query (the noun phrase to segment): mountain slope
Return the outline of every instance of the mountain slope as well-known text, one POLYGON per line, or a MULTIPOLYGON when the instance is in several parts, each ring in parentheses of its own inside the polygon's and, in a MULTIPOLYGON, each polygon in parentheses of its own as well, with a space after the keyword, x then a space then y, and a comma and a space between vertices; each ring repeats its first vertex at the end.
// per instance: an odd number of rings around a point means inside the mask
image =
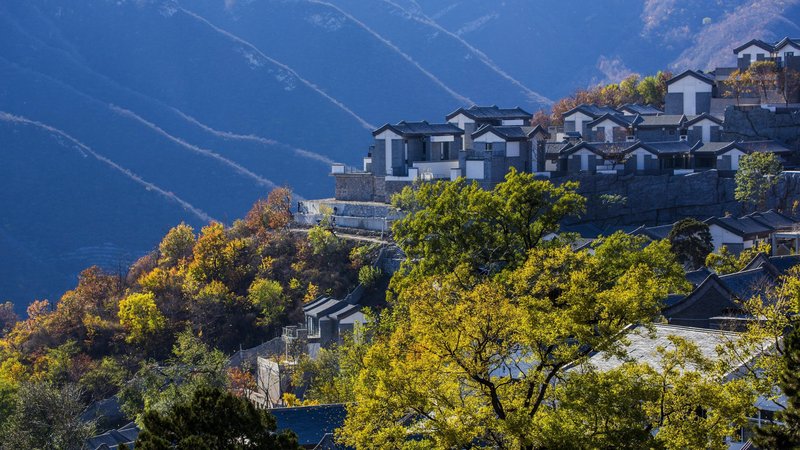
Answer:
POLYGON ((55 298, 85 264, 98 263, 117 269, 118 254, 138 254, 154 247, 165 229, 183 220, 202 226, 205 216, 229 223, 245 214, 251 204, 275 186, 290 185, 300 198, 330 197, 333 185, 329 172, 332 161, 358 166, 371 142, 370 128, 398 120, 441 120, 446 113, 470 103, 520 106, 533 112, 578 87, 627 75, 630 71, 649 73, 667 67, 677 70, 731 57, 729 47, 752 37, 772 38, 796 33, 800 0, 738 0, 709 3, 698 0, 579 2, 507 0, 500 2, 473 0, 13 0, 0 2, 0 111, 41 123, 70 136, 139 178, 193 206, 188 209, 161 195, 142 201, 142 184, 105 164, 84 164, 82 159, 65 158, 52 168, 53 131, 30 132, 19 141, 19 125, 0 127, 0 149, 19 175, 2 180, 15 213, 0 215, 0 250, 16 263, 5 267, 0 296, 24 304, 38 295, 55 298), (66 215, 71 218, 47 229, 33 228, 46 235, 36 244, 27 224, 66 215), (93 191, 108 183, 117 201, 94 201, 93 191), (34 174, 47 167, 60 175, 44 186, 34 174), (83 201, 62 199, 63 184, 84 197, 83 201), (118 214, 130 219, 110 228, 104 217, 118 214), (63 247, 57 237, 81 236, 63 247), (41 214, 26 211, 23 205, 41 205, 41 214), (68 183, 65 179, 70 172, 82 175, 68 183), (14 142, 14 151, 6 150, 6 142, 14 142))
POLYGON ((4 212, 0 225, 0 248, 5 256, 0 259, 0 290, 4 298, 49 297, 72 286, 74 282, 73 274, 92 264, 123 268, 152 247, 152 235, 167 231, 171 224, 186 220, 196 226, 209 219, 204 213, 178 197, 135 175, 65 133, 48 125, 0 112, 0 132, 3 136, 2 155, 4 163, 0 165, 0 176, 5 186, 0 192, 0 209, 4 212), (86 217, 92 218, 92 226, 87 226, 86 217), (38 284, 31 280, 42 280, 38 284))

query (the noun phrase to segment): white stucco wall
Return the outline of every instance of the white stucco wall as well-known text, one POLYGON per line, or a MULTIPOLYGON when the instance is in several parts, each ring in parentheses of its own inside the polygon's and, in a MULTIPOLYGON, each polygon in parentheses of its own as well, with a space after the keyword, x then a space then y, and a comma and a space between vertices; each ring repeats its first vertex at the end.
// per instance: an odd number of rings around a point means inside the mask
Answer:
POLYGON ((501 124, 503 125, 507 125, 511 126, 512 125, 517 125, 521 126, 525 125, 524 120, 522 119, 513 119, 509 120, 501 120, 501 124))
POLYGON ((455 140, 455 136, 451 135, 445 135, 443 136, 431 136, 431 142, 454 142, 455 140))
POLYGON ((746 244, 741 237, 715 224, 709 224, 709 230, 711 234, 715 252, 719 251, 723 245, 738 244, 745 244, 744 247, 747 248, 751 247, 753 242, 749 241, 750 245, 746 244))
POLYGON ((713 89, 711 85, 690 75, 683 78, 673 83, 668 86, 668 93, 683 93, 683 114, 690 115, 697 115, 696 98, 696 93, 711 93, 713 89))
POLYGON ((698 122, 697 122, 691 126, 691 130, 697 129, 701 129, 701 136, 702 142, 706 143, 711 141, 711 127, 718 125, 712 121, 708 119, 704 119, 698 122))
POLYGON ((385 172, 388 176, 392 174, 392 140, 402 139, 400 138, 402 137, 390 130, 386 130, 376 136, 376 139, 385 139, 385 172))
POLYGON ((452 161, 428 162, 414 162, 412 167, 418 168, 420 176, 424 179, 426 177, 426 173, 430 173, 434 179, 450 179, 451 169, 459 167, 459 162, 457 159, 452 161))
POLYGON ((473 120, 467 117, 463 114, 459 114, 449 120, 448 122, 455 125, 459 127, 460 129, 465 130, 465 124, 468 123, 472 124, 476 122, 473 120))
POLYGON ((778 55, 785 63, 786 59, 786 53, 793 53, 795 57, 796 56, 800 56, 800 48, 797 48, 791 44, 787 44, 782 48, 778 51, 778 55))
POLYGON ((578 111, 564 117, 564 121, 575 121, 575 131, 582 133, 583 129, 583 124, 591 121, 595 119, 579 111, 578 111))
POLYGON ((474 139, 473 142, 491 143, 495 143, 506 142, 503 138, 491 132, 488 132, 474 139))
POLYGON ((753 62, 757 60, 757 55, 762 54, 764 58, 770 57, 770 52, 759 47, 754 45, 752 45, 742 50, 736 54, 737 59, 741 58, 745 55, 750 55, 750 61, 753 62))
POLYGON ((605 120, 592 127, 592 131, 597 132, 598 128, 603 127, 605 136, 604 139, 607 142, 613 142, 614 140, 613 132, 615 127, 616 128, 620 126, 618 124, 610 120, 605 120))
POLYGON ((731 170, 738 170, 739 166, 739 161, 744 154, 744 153, 736 149, 734 149, 722 155, 717 156, 717 160, 720 161, 722 160, 724 155, 731 155, 731 170))
POLYGON ((639 148, 630 153, 630 157, 635 158, 636 162, 636 170, 645 170, 645 159, 648 155, 653 156, 650 152, 641 148, 639 148))
POLYGON ((596 154, 590 151, 585 149, 581 149, 573 154, 580 158, 580 171, 589 171, 589 158, 597 158, 596 154))
POLYGON ((484 179, 484 161, 480 160, 474 161, 467 160, 466 163, 466 179, 475 179, 480 180, 484 179))

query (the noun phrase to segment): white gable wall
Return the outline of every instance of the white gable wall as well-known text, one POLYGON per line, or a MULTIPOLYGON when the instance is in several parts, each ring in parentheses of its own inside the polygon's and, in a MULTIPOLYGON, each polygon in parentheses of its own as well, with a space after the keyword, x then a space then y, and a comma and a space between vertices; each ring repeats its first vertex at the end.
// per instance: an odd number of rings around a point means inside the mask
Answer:
POLYGON ((778 55, 782 60, 785 64, 786 58, 786 53, 792 53, 796 56, 800 56, 800 48, 795 47, 792 43, 788 43, 778 51, 778 55))
POLYGON ((597 131, 599 127, 604 127, 604 140, 607 142, 613 142, 614 140, 613 131, 615 127, 620 127, 618 124, 610 120, 605 120, 592 127, 592 131, 597 131))
POLYGON ((743 245, 744 248, 748 248, 752 246, 752 241, 743 242, 743 238, 715 224, 709 224, 709 230, 712 237, 712 241, 714 245, 714 251, 718 253, 722 246, 734 244, 743 245))
POLYGON ((697 115, 696 98, 696 93, 712 93, 712 85, 696 78, 693 76, 689 75, 673 83, 668 86, 668 93, 683 93, 683 114, 690 115, 697 115))
POLYGON ((635 158, 636 162, 636 170, 640 171, 645 170, 645 159, 648 155, 653 156, 654 155, 650 152, 642 148, 638 148, 631 152, 629 157, 635 158))
POLYGON ((448 122, 457 126, 461 129, 465 131, 465 124, 469 123, 470 124, 474 124, 474 121, 463 114, 459 114, 449 120, 448 122))
POLYGON ((392 175, 392 140, 397 140, 402 138, 391 130, 385 130, 385 131, 377 135, 376 139, 385 139, 385 173, 388 175, 392 175))
POLYGON ((585 149, 580 149, 573 154, 580 158, 580 171, 589 171, 589 162, 590 158, 597 158, 597 155, 593 152, 589 150, 585 149))
POLYGON ((582 133, 583 131, 583 123, 591 121, 595 119, 579 111, 578 111, 564 117, 564 121, 575 121, 575 131, 582 133))
POLYGON ((739 166, 739 161, 744 154, 744 153, 737 149, 734 149, 722 155, 717 156, 717 161, 721 161, 725 155, 730 155, 731 159, 731 166, 730 170, 738 170, 739 166))
POLYGON ((751 45, 743 50, 736 54, 737 59, 745 56, 746 55, 750 55, 750 61, 753 62, 757 60, 757 55, 762 54, 764 58, 770 57, 770 52, 759 47, 755 45, 751 45))
POLYGON ((474 142, 493 143, 505 142, 505 139, 491 132, 487 132, 473 140, 474 142))
POLYGON ((706 143, 711 141, 711 126, 717 126, 718 124, 708 119, 704 119, 700 121, 695 123, 691 127, 692 130, 697 128, 701 129, 701 136, 702 142, 706 143))

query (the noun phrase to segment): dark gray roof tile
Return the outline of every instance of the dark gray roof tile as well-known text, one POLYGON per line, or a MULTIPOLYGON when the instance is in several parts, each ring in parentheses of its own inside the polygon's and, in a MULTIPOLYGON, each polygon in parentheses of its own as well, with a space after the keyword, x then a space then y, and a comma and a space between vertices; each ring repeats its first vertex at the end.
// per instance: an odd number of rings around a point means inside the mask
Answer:
POLYGON ((534 129, 532 127, 524 126, 499 126, 487 125, 482 127, 472 134, 473 139, 490 132, 508 141, 513 141, 528 140, 528 133, 534 129))
POLYGON ((453 124, 447 123, 443 123, 431 124, 426 121, 414 122, 402 121, 394 125, 386 124, 374 131, 373 136, 377 135, 386 130, 389 129, 404 137, 416 137, 442 135, 460 135, 465 132, 453 124))
POLYGON ((475 120, 483 121, 502 120, 531 120, 532 114, 518 107, 512 108, 500 108, 495 105, 491 106, 472 106, 468 108, 460 108, 446 116, 446 119, 449 120, 459 114, 462 114, 475 120))
POLYGON ((764 293, 768 287, 774 285, 775 281, 774 275, 765 267, 760 267, 755 269, 747 270, 719 276, 720 280, 726 288, 730 290, 739 300, 744 301, 748 300, 756 295, 764 293))
POLYGON ((562 113, 562 117, 567 116, 575 112, 579 111, 593 118, 593 119, 601 116, 605 114, 620 114, 620 111, 612 107, 608 106, 600 106, 592 104, 581 104, 570 110, 562 113))
POLYGON ((635 103, 631 103, 621 106, 619 109, 624 112, 629 112, 633 114, 646 115, 654 115, 663 114, 663 111, 651 105, 646 105, 635 103))
POLYGON ((342 404, 325 404, 327 405, 308 406, 288 408, 279 408, 267 410, 276 418, 278 430, 290 429, 298 436, 298 441, 301 446, 309 446, 316 445, 324 439, 326 434, 332 433, 343 425, 346 414, 346 407, 342 404))
POLYGON ((685 115, 651 115, 647 116, 640 116, 643 118, 637 126, 640 127, 679 127, 685 120, 685 115))
POLYGON ((747 153, 758 152, 785 153, 792 151, 776 141, 770 140, 763 140, 761 141, 741 141, 736 143, 738 147, 747 153))

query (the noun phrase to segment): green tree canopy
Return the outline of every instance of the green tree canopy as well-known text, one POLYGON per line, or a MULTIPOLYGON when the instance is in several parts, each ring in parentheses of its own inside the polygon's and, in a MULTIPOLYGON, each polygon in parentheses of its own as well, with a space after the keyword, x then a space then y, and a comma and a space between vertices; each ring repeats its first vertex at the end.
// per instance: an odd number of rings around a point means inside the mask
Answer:
POLYGON ((194 228, 182 222, 181 224, 171 229, 163 239, 159 245, 159 251, 161 255, 160 263, 171 266, 175 265, 182 260, 189 258, 192 254, 192 251, 195 244, 194 228))
POLYGON ((776 155, 770 152, 755 152, 741 157, 738 170, 735 176, 735 197, 737 201, 756 208, 761 208, 765 206, 767 194, 770 188, 776 185, 783 168, 776 155))
POLYGON ((388 330, 378 334, 364 358, 364 365, 354 389, 356 402, 348 409, 348 416, 340 437, 357 448, 406 448, 406 437, 419 429, 424 448, 466 448, 476 442, 500 448, 539 448, 545 444, 545 419, 554 409, 553 383, 567 375, 567 368, 583 361, 591 351, 614 350, 626 324, 650 321, 659 311, 660 299, 685 287, 682 268, 677 264, 665 240, 644 247, 645 239, 619 233, 603 240, 593 254, 586 251, 575 252, 568 246, 533 247, 519 266, 490 276, 475 275, 469 263, 462 263, 449 273, 433 272, 400 289, 392 316, 381 318, 388 330), (424 419, 412 425, 401 420, 411 410, 424 419))
POLYGON ((475 183, 460 179, 454 182, 423 183, 413 188, 408 187, 392 199, 394 205, 408 214, 393 225, 395 239, 413 264, 405 264, 415 274, 449 274, 458 266, 468 266, 471 272, 493 272, 504 267, 516 267, 523 263, 529 250, 539 246, 547 235, 558 230, 560 220, 583 212, 585 199, 577 193, 577 184, 570 182, 557 186, 549 181, 535 179, 532 174, 518 172, 512 169, 503 181, 490 191, 484 190, 475 183))
POLYGON ((76 384, 68 384, 60 388, 50 383, 21 383, 16 396, 16 405, 0 433, 0 440, 3 449, 51 449, 80 450, 83 446, 84 441, 94 433, 95 427, 93 422, 84 421, 81 417, 86 408, 81 399, 82 390, 76 384))
POLYGON ((256 279, 249 288, 248 297, 249 301, 260 311, 260 323, 264 325, 269 325, 275 321, 284 311, 286 302, 282 286, 276 281, 264 279, 256 279))
POLYGON ((295 450, 300 449, 295 434, 289 431, 276 432, 275 418, 265 411, 258 409, 248 401, 220 389, 204 387, 195 391, 190 401, 176 404, 166 412, 152 411, 145 412, 142 429, 135 444, 135 448, 143 450, 192 449, 202 450, 231 449, 295 450))
POLYGON ((128 334, 127 339, 131 342, 141 342, 148 336, 153 334, 163 329, 166 323, 166 319, 159 309, 155 302, 155 296, 151 293, 134 293, 121 300, 119 304, 119 316, 120 324, 128 330, 128 334))

